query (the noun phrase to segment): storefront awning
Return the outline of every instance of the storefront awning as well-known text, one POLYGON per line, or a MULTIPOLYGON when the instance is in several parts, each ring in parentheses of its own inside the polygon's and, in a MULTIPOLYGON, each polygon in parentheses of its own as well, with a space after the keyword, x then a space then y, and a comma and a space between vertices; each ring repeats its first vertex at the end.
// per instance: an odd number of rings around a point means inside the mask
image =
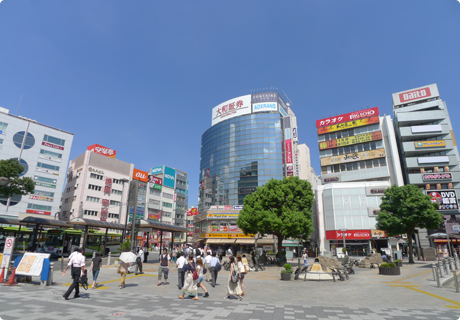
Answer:
POLYGON ((258 245, 260 244, 264 245, 262 244, 270 244, 270 245, 274 244, 274 239, 272 238, 264 238, 257 241, 258 245))
POLYGON ((235 243, 238 244, 250 244, 254 245, 255 240, 253 239, 237 239, 235 243))
POLYGON ((217 244, 221 242, 221 239, 207 239, 206 244, 217 244))

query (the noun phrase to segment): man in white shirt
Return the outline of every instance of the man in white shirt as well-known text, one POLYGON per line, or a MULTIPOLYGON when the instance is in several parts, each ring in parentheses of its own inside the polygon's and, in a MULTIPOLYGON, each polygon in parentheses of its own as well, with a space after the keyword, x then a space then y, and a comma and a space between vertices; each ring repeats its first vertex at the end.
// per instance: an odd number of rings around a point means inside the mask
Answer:
POLYGON ((187 260, 183 255, 182 253, 179 253, 180 257, 177 259, 176 266, 178 269, 178 287, 180 291, 184 285, 184 283, 185 271, 183 270, 184 266, 187 261, 187 260))
POLYGON ((136 266, 135 275, 138 275, 138 273, 143 274, 143 266, 144 256, 144 252, 142 247, 139 247, 138 250, 136 262, 136 266))
POLYGON ((67 265, 63 273, 63 276, 70 265, 71 267, 71 275, 73 279, 72 283, 66 292, 63 296, 66 300, 70 300, 68 297, 75 288, 75 293, 74 298, 80 297, 79 292, 79 278, 83 273, 85 269, 85 258, 80 251, 82 250, 78 248, 77 253, 72 256, 67 265))
POLYGON ((207 270, 206 277, 206 281, 208 282, 212 279, 210 267, 210 263, 212 256, 210 253, 208 253, 205 258, 204 261, 204 266, 207 270))
POLYGON ((160 254, 160 265, 158 271, 158 277, 159 281, 158 286, 160 286, 162 277, 164 277, 164 285, 168 284, 166 283, 168 278, 169 264, 170 257, 167 253, 167 249, 165 248, 163 248, 163 254, 160 254))

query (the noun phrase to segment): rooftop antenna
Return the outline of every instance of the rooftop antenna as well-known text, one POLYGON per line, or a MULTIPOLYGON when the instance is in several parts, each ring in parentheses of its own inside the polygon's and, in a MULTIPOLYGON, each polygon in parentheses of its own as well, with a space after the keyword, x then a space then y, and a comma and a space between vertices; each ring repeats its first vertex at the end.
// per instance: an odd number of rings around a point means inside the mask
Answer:
POLYGON ((17 115, 18 111, 22 98, 23 94, 22 96, 22 93, 18 104, 17 110, 15 115, 17 115))

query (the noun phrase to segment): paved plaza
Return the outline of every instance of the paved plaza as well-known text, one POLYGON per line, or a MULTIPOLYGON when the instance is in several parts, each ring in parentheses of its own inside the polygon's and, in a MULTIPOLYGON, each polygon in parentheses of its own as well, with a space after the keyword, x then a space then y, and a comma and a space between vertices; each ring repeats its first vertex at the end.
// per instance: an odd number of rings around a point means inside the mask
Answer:
POLYGON ((460 293, 456 293, 454 285, 450 284, 438 289, 432 279, 430 263, 418 262, 414 265, 404 265, 401 276, 391 277, 379 276, 377 270, 356 268, 356 274, 350 276, 350 280, 342 282, 322 281, 279 281, 279 267, 273 265, 262 272, 250 272, 244 281, 246 294, 243 300, 224 300, 229 273, 224 271, 219 274, 218 285, 214 289, 205 281, 205 285, 210 294, 210 298, 203 298, 204 291, 199 288, 199 301, 188 299, 182 300, 177 297, 181 291, 177 289, 177 269, 171 268, 168 285, 157 287, 156 263, 146 264, 146 273, 142 275, 129 274, 126 281, 126 288, 119 289, 119 277, 114 266, 104 266, 99 277, 99 288, 94 290, 81 290, 81 298, 65 301, 62 297, 70 281, 70 275, 63 276, 58 270, 54 274, 55 285, 48 287, 40 286, 35 283, 0 287, 0 317, 5 320, 20 319, 111 319, 115 317, 123 319, 237 319, 245 320, 254 319, 428 319, 460 319, 460 293))

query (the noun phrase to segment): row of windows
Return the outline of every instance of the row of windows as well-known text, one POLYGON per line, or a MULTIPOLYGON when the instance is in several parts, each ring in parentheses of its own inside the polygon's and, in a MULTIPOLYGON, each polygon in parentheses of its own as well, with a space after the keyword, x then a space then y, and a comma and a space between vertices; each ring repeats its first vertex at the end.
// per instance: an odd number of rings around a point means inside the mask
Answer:
POLYGON ((100 198, 95 197, 87 196, 86 201, 99 203, 100 199, 100 198))
POLYGON ((46 142, 52 143, 60 146, 64 146, 65 145, 65 141, 66 140, 62 139, 47 135, 45 135, 43 140, 46 142))
POLYGON ((112 182, 114 184, 118 184, 122 185, 123 183, 124 182, 120 179, 113 179, 112 182))
POLYGON ((341 172, 358 170, 363 169, 367 169, 377 167, 384 167, 388 164, 386 164, 386 160, 385 158, 382 158, 378 159, 368 160, 356 162, 343 164, 339 164, 331 166, 325 166, 321 167, 321 170, 322 174, 325 174, 341 172))
POLYGON ((150 188, 150 194, 154 195, 161 196, 161 190, 153 189, 155 188, 150 188))
POLYGON ((213 165, 209 165, 210 161, 202 161, 200 165, 202 167, 208 167, 206 168, 222 165, 226 165, 231 164, 237 161, 256 161, 266 159, 274 159, 270 162, 275 163, 277 163, 276 159, 281 159, 277 161, 281 161, 282 157, 282 153, 273 153, 271 154, 268 153, 264 154, 259 154, 242 156, 236 157, 232 157, 220 160, 215 160, 213 161, 213 165))
POLYGON ((28 209, 32 209, 46 211, 51 211, 52 207, 53 206, 50 206, 34 204, 29 203, 28 205, 28 209))
POLYGON ((408 170, 409 174, 422 173, 431 173, 444 172, 448 172, 450 171, 450 167, 448 166, 446 166, 442 167, 434 167, 416 168, 408 170))
POLYGON ((149 203, 156 205, 160 205, 160 201, 159 200, 149 199, 149 203))
POLYGON ((97 191, 101 191, 102 187, 100 186, 98 186, 90 184, 88 185, 88 189, 97 191))
POLYGON ((278 136, 282 134, 282 130, 280 122, 270 123, 248 125, 238 126, 233 127, 229 126, 226 128, 214 133, 214 134, 203 139, 202 140, 202 144, 208 144, 215 140, 216 141, 220 140, 225 139, 239 140, 246 135, 262 134, 260 137, 273 137, 278 136))
POLYGON ((112 188, 111 193, 117 195, 122 195, 122 191, 114 189, 113 190, 112 188))
POLYGON ((186 202, 186 198, 178 196, 177 197, 177 201, 179 201, 186 202))
POLYGON ((121 204, 121 202, 119 201, 110 200, 110 205, 113 206, 120 206, 121 204))
POLYGON ((54 179, 50 178, 43 177, 39 176, 34 176, 34 181, 44 182, 54 184, 57 182, 54 179))
POLYGON ((378 131, 380 127, 379 124, 375 124, 366 126, 362 127, 359 127, 342 131, 321 135, 318 136, 318 140, 319 142, 337 139, 343 138, 366 133, 371 132, 378 131))
MULTIPOLYGON (((235 157, 237 158, 241 156, 255 154, 281 154, 282 152, 281 144, 276 144, 274 143, 268 144, 269 143, 261 145, 250 145, 242 147, 233 148, 225 150, 217 151, 208 157, 214 160, 218 160, 231 157, 235 157)), ((207 156, 202 159, 207 160, 207 156)))
MULTIPOLYGON (((169 212, 167 212, 163 211, 161 215, 163 216, 161 217, 171 217, 171 213, 169 212)), ((167 222, 162 222, 165 223, 167 222)))
POLYGON ((109 213, 108 216, 108 218, 113 218, 118 219, 119 218, 119 214, 111 213, 109 213))
POLYGON ((163 192, 163 197, 169 199, 174 199, 174 195, 172 194, 168 194, 170 193, 163 192))
POLYGON ((62 154, 55 152, 50 151, 41 149, 40 152, 40 154, 44 154, 43 155, 52 157, 61 159, 62 158, 62 154))
POLYGON ((86 210, 84 210, 84 215, 97 216, 98 216, 98 211, 86 210))
POLYGON ((56 171, 59 171, 59 166, 56 166, 44 163, 38 162, 37 165, 37 167, 43 168, 56 171))
POLYGON ((181 193, 186 194, 186 190, 178 188, 176 188, 177 192, 181 193))
POLYGON ((102 175, 94 174, 96 173, 91 173, 90 176, 90 178, 98 179, 99 180, 103 180, 103 176, 102 175))
POLYGON ((323 150, 320 151, 320 158, 326 157, 333 156, 348 154, 358 152, 368 151, 383 148, 383 141, 379 140, 381 141, 362 143, 363 144, 354 145, 343 147, 331 149, 323 150))
POLYGON ((172 208, 173 206, 173 204, 165 202, 163 202, 162 205, 163 207, 172 208))
POLYGON ((47 197, 54 197, 54 192, 42 191, 38 190, 34 190, 34 193, 33 194, 35 195, 47 197))
POLYGON ((444 156, 449 155, 450 151, 439 151, 441 152, 436 152, 420 154, 416 155, 419 157, 425 157, 440 156, 444 156))
POLYGON ((176 180, 176 185, 179 185, 186 186, 187 183, 184 181, 180 180, 176 180))
POLYGON ((263 134, 246 134, 241 141, 234 141, 234 139, 223 139, 219 141, 212 141, 207 144, 202 146, 201 152, 201 156, 204 157, 209 156, 215 152, 227 149, 226 145, 229 145, 228 148, 235 148, 238 150, 242 149, 246 149, 248 145, 252 148, 265 146, 265 144, 271 143, 276 145, 280 145, 282 140, 282 135, 280 134, 271 136, 267 136, 263 134), (250 140, 262 140, 263 138, 263 142, 255 143, 244 143, 242 146, 237 144, 243 142, 250 140), (233 147, 232 144, 236 144, 233 147))

